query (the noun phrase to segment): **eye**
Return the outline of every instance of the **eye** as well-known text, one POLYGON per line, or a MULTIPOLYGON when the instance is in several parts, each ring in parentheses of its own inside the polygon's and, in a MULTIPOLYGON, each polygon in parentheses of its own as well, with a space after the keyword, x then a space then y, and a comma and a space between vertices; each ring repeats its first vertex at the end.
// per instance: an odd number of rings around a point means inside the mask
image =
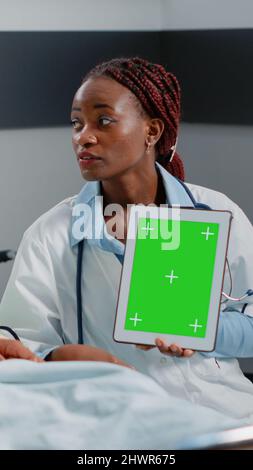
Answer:
POLYGON ((112 121, 113 123, 112 119, 111 119, 107 117, 100 117, 98 120, 99 124, 101 124, 103 126, 108 126, 112 121))
POLYGON ((75 130, 79 130, 81 127, 81 123, 76 119, 71 120, 70 122, 72 126, 75 130))

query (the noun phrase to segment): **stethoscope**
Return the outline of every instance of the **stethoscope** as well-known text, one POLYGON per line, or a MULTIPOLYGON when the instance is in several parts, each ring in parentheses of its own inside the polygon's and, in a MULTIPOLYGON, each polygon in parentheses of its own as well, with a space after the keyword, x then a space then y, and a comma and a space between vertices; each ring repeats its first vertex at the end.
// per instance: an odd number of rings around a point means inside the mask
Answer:
MULTIPOLYGON (((78 340, 78 344, 84 344, 83 325, 82 295, 82 274, 83 256, 84 244, 85 240, 83 238, 78 244, 77 262, 76 279, 76 289, 77 311, 77 320, 78 340)), ((231 297, 230 295, 232 291, 232 278, 228 260, 226 260, 228 267, 230 278, 230 290, 229 294, 222 292, 222 295, 227 299, 221 303, 225 303, 228 299, 234 301, 240 301, 244 299, 249 296, 253 295, 253 290, 249 289, 244 295, 238 298, 231 297)), ((178 182, 182 185, 187 193, 193 204, 195 209, 212 210, 210 206, 196 201, 194 197, 189 189, 182 180, 176 178, 178 182)), ((15 339, 19 340, 18 335, 9 327, 4 326, 0 326, 0 329, 8 331, 15 339)), ((247 304, 243 307, 246 308, 247 304)))
POLYGON ((19 337, 13 329, 9 327, 5 326, 0 326, 0 330, 6 331, 16 340, 20 341, 20 338, 19 337))

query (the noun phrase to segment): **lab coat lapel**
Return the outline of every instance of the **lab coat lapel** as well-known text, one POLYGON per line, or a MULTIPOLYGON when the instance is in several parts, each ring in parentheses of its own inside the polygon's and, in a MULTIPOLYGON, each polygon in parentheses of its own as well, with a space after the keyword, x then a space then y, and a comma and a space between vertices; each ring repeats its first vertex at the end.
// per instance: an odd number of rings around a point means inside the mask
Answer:
POLYGON ((195 207, 191 199, 182 184, 166 170, 158 163, 156 161, 156 165, 159 170, 162 177, 165 191, 166 195, 167 204, 172 205, 186 207, 195 207))

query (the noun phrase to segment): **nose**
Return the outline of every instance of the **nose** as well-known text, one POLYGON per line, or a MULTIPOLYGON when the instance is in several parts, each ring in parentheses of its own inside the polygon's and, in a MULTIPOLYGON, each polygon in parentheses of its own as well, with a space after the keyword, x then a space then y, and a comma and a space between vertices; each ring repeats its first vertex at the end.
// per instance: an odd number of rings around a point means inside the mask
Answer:
POLYGON ((85 127, 78 133, 73 135, 73 142, 81 146, 84 146, 88 144, 96 144, 97 142, 97 137, 87 129, 85 129, 85 127))

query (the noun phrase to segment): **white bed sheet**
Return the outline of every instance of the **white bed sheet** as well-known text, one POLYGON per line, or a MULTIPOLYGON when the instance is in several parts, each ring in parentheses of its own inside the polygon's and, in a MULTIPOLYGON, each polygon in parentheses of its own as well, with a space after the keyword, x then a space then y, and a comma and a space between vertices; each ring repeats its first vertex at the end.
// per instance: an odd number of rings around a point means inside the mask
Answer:
MULTIPOLYGON (((78 449, 82 450, 107 449, 180 449, 185 439, 205 433, 217 431, 238 426, 238 420, 231 419, 213 410, 172 397, 152 379, 142 374, 120 366, 99 362, 60 362, 40 364, 21 360, 0 361, 0 449, 78 449)), ((240 426, 249 423, 241 421, 240 426)))

